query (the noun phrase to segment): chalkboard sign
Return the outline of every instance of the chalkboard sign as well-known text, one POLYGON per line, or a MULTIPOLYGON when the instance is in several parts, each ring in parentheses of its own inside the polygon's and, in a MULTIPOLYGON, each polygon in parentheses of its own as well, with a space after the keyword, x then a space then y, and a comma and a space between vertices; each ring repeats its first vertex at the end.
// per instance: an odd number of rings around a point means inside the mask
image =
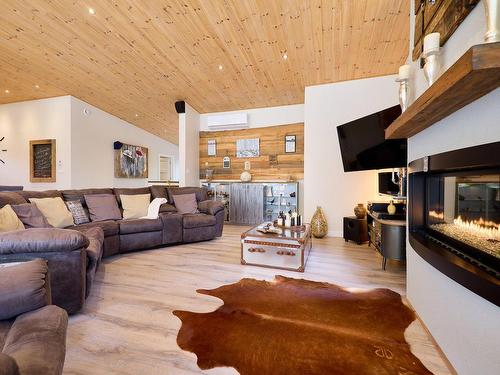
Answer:
POLYGON ((40 140, 30 141, 30 182, 55 182, 56 180, 55 172, 56 154, 56 142, 54 138, 50 140, 40 140))

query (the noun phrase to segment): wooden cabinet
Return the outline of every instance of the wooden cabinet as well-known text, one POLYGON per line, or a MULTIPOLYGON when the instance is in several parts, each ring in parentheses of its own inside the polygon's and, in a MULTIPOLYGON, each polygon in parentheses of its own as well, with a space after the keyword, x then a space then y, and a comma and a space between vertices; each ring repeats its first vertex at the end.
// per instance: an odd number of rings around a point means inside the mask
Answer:
POLYGON ((231 223, 238 224, 261 224, 264 220, 264 184, 248 183, 232 183, 230 189, 230 209, 229 218, 231 223))
POLYGON ((383 268, 385 271, 387 259, 392 259, 401 261, 405 261, 406 257, 406 220, 381 220, 369 213, 367 217, 369 237, 369 245, 373 245, 383 258, 382 263, 382 270, 383 268))
POLYGON ((265 221, 274 221, 277 217, 280 211, 286 212, 291 211, 299 211, 299 182, 254 182, 246 183, 225 181, 202 182, 202 187, 206 188, 209 192, 210 199, 221 201, 224 205, 226 209, 226 214, 225 221, 234 224, 248 224, 253 225, 260 224, 265 221))

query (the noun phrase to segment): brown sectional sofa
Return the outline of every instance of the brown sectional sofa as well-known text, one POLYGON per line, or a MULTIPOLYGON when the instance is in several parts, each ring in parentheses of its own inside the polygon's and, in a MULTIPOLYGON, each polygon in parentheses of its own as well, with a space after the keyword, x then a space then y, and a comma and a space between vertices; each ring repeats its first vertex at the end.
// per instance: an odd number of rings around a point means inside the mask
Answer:
POLYGON ((167 188, 159 186, 140 188, 93 189, 35 191, 0 192, 0 208, 7 204, 19 204, 28 202, 30 198, 60 197, 65 201, 80 200, 84 209, 88 209, 83 195, 94 194, 114 194, 121 210, 120 194, 151 194, 151 198, 167 198, 169 203, 162 205, 158 219, 138 219, 98 221, 74 226, 63 229, 49 228, 27 229, 23 231, 0 233, 0 262, 38 258, 48 259, 51 278, 52 299, 53 303, 64 308, 70 313, 80 310, 91 289, 93 279, 102 257, 106 257, 128 252, 182 243, 210 240, 222 235, 224 215, 224 208, 222 204, 208 199, 207 191, 202 188, 191 187, 179 188, 167 188), (179 214, 172 203, 174 195, 195 193, 200 213, 192 214, 179 214))

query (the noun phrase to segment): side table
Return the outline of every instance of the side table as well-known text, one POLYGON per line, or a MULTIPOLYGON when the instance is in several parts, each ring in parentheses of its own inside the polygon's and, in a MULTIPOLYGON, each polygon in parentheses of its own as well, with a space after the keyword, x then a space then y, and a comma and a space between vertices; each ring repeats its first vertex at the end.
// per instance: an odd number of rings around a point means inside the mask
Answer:
POLYGON ((368 235, 368 230, 366 217, 365 219, 359 219, 354 216, 349 217, 343 217, 343 237, 347 243, 350 240, 355 242, 359 245, 369 240, 368 235))

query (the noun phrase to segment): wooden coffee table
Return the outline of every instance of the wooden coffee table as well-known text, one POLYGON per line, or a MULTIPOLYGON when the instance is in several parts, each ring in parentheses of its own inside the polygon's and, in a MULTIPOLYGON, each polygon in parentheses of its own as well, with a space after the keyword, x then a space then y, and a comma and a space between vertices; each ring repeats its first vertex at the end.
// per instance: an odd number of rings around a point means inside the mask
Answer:
POLYGON ((297 229, 281 228, 280 234, 258 232, 257 226, 241 234, 241 264, 246 265, 252 265, 304 272, 306 263, 312 246, 311 232, 309 224, 304 224, 301 229, 297 229))

